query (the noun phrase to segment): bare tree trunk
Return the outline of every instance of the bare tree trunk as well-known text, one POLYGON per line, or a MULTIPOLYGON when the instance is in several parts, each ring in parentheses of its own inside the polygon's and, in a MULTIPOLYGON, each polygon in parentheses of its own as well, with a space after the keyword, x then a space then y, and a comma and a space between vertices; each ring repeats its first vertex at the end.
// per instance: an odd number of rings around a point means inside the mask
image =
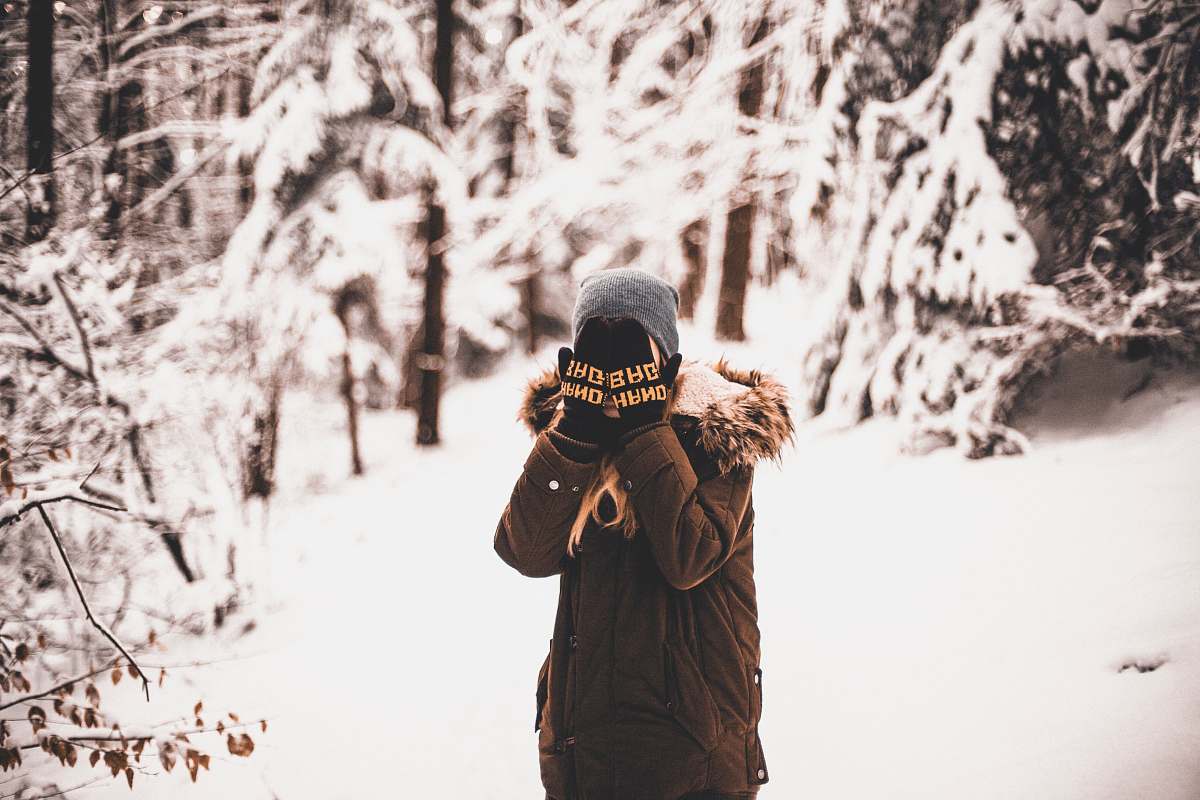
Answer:
POLYGON ((721 284, 719 292, 716 321, 716 335, 719 339, 740 341, 745 339, 743 322, 746 288, 748 283, 751 242, 755 210, 753 203, 737 206, 728 213, 722 268, 721 284))
MULTIPOLYGON (((746 291, 750 272, 751 245, 758 198, 753 196, 749 201, 734 208, 728 213, 724 255, 722 263, 722 276, 717 309, 716 336, 720 339, 741 341, 745 338, 743 322, 746 291)), ((762 62, 757 62, 743 70, 738 100, 740 112, 752 117, 758 116, 762 105, 764 91, 765 71, 762 62)), ((764 38, 769 28, 765 17, 759 24, 748 46, 752 46, 764 38)))
POLYGON ((359 477, 364 474, 359 445, 358 426, 358 406, 354 391, 356 383, 350 354, 347 349, 342 356, 343 378, 341 384, 341 391, 346 404, 348 417, 348 432, 350 441, 352 474, 359 477))
MULTIPOLYGON (((131 183, 132 168, 130 155, 118 146, 119 141, 133 132, 145 128, 145 113, 142 101, 144 92, 141 80, 129 77, 116 86, 115 95, 107 88, 102 96, 100 132, 104 135, 109 148, 104 168, 107 202, 105 237, 111 241, 118 239, 121 233, 124 211, 132 205, 133 187, 131 183)), ((137 54, 131 50, 118 59, 115 55, 127 33, 141 28, 143 23, 142 14, 130 15, 129 31, 118 29, 124 4, 119 0, 101 0, 102 41, 100 47, 106 65, 105 85, 109 87, 117 72, 118 62, 137 54)))
POLYGON ((28 78, 26 103, 27 135, 27 167, 30 174, 27 193, 26 239, 30 242, 43 240, 54 225, 56 213, 56 190, 53 171, 54 128, 53 117, 54 81, 53 77, 54 27, 53 3, 46 0, 40 2, 29 2, 27 9, 28 78))
POLYGON ((680 235, 680 241, 687 270, 680 288, 680 318, 685 319, 693 319, 697 305, 702 293, 706 266, 706 252, 705 248, 708 236, 708 226, 706 220, 698 220, 689 224, 680 235))
MULTIPOLYGON (((445 210, 436 201, 435 187, 429 186, 427 190, 427 211, 424 229, 427 251, 424 303, 423 347, 416 365, 421 373, 421 391, 416 438, 417 445, 432 445, 439 443, 439 411, 441 395, 441 377, 445 363, 444 352, 445 325, 443 303, 445 271, 441 242, 446 232, 445 210)), ((452 125, 451 109, 453 97, 452 73, 454 20, 452 0, 436 0, 436 44, 434 58, 434 80, 442 100, 444 126, 448 132, 452 125)))
POLYGON ((772 241, 768 241, 766 263, 766 283, 769 287, 774 284, 779 275, 790 270, 795 266, 793 234, 794 228, 788 205, 791 195, 789 189, 780 186, 775 192, 771 205, 771 210, 774 220, 772 241))
POLYGON ((527 336, 526 349, 529 354, 535 354, 538 344, 538 320, 539 274, 535 272, 523 281, 521 288, 521 299, 527 322, 527 336))
MULTIPOLYGON (((0 23, 4 30, 15 30, 18 19, 21 15, 21 10, 16 3, 10 4, 0 4, 0 23)), ((15 99, 17 91, 17 86, 13 81, 0 87, 0 114, 7 114, 15 99)), ((18 54, 6 48, 0 48, 0 74, 7 74, 9 63, 18 54)))
MULTIPOLYGON (((132 457, 139 471, 147 501, 151 504, 157 503, 157 499, 150 467, 145 458, 141 444, 141 428, 135 425, 129 431, 126 437, 130 447, 132 457)), ((186 560, 179 531, 161 530, 160 536, 174 563, 181 573, 187 583, 195 581, 195 575, 186 560)), ((154 529, 162 529, 161 523, 153 523, 154 529)))
MULTIPOLYGON (((13 104, 17 91, 17 87, 11 83, 0 86, 0 120, 7 121, 9 117, 9 111, 13 104)), ((0 246, 7 250, 19 247, 22 237, 16 231, 13 226, 3 224, 0 228, 0 246)), ((14 6, 10 7, 0 3, 0 24, 7 28, 13 24, 18 14, 18 9, 14 6)), ((6 48, 0 48, 0 74, 7 74, 10 55, 6 48)), ((4 125, 3 130, 6 135, 8 131, 8 125, 4 125)))
MULTIPOLYGON (((127 224, 125 212, 137 206, 156 188, 167 180, 176 170, 175 152, 171 141, 164 136, 124 149, 119 144, 126 136, 149 129, 145 98, 159 87, 147 85, 142 76, 128 68, 128 63, 143 56, 151 48, 168 48, 194 37, 217 23, 201 15, 184 21, 184 26, 167 35, 121 49, 132 35, 152 28, 155 23, 148 23, 139 5, 127 0, 99 0, 101 83, 105 88, 101 96, 100 133, 104 136, 109 150, 104 169, 107 202, 105 239, 117 241, 127 224)), ((176 223, 190 226, 194 216, 186 192, 180 194, 176 223)), ((164 204, 156 206, 156 222, 170 224, 165 218, 170 206, 164 204)), ((143 285, 157 281, 157 274, 146 276, 143 285)))
POLYGON ((443 300, 445 271, 440 244, 445 232, 445 211, 435 202, 433 187, 427 187, 427 215, 424 224, 427 252, 422 339, 422 348, 414 362, 420 374, 420 393, 416 441, 418 445, 433 445, 439 442, 439 415, 442 372, 445 364, 444 351, 444 319, 443 300))
POLYGON ((358 382, 354 373, 350 349, 354 338, 358 335, 352 311, 356 305, 366 309, 371 301, 366 288, 367 284, 363 281, 351 281, 339 291, 335 299, 334 310, 343 328, 346 344, 342 357, 342 378, 340 390, 347 408, 348 433, 350 442, 352 474, 359 476, 364 474, 359 444, 358 427, 358 417, 359 407, 355 390, 358 382))
POLYGON ((421 373, 417 366, 418 357, 421 351, 420 344, 423 340, 423 328, 420 324, 406 332, 401 368, 401 384, 397 398, 397 407, 410 410, 418 409, 420 402, 420 391, 421 373))
MULTIPOLYGON (((502 192, 507 195, 515 175, 515 147, 519 116, 518 108, 508 107, 501 118, 500 135, 501 152, 500 166, 503 179, 502 192)), ((526 319, 527 329, 526 350, 531 354, 536 352, 540 333, 539 320, 540 272, 531 272, 521 285, 522 308, 526 319)), ((517 0, 513 14, 509 17, 509 43, 521 36, 524 30, 523 19, 520 12, 520 0, 517 0)))
POLYGON ((266 408, 254 411, 253 434, 243 456, 243 497, 247 499, 258 497, 265 500, 271 496, 275 487, 275 467, 281 399, 282 392, 278 378, 272 378, 268 390, 266 408))
MULTIPOLYGON (((239 159, 237 167, 239 176, 239 191, 238 195, 242 218, 247 214, 254 198, 253 164, 245 159, 239 159)), ((239 73, 237 79, 237 115, 239 119, 246 119, 250 114, 250 105, 253 83, 251 75, 239 73)))
MULTIPOLYGON (((501 152, 499 166, 503 180, 501 192, 507 194, 515 174, 515 155, 514 150, 520 110, 510 104, 501 115, 499 137, 501 152)), ((515 0, 513 13, 509 16, 509 36, 506 44, 510 43, 521 36, 524 30, 523 19, 520 12, 520 0, 515 0)))

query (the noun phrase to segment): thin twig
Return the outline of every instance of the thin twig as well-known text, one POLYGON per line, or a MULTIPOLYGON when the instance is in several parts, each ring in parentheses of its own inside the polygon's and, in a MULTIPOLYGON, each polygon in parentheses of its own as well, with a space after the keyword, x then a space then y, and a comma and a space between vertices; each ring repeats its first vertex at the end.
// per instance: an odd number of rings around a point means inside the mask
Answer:
POLYGON ((81 349, 83 353, 86 365, 86 372, 90 380, 95 383, 95 376, 94 365, 89 340, 83 325, 81 317, 75 305, 68 294, 66 285, 61 275, 55 271, 53 279, 56 286, 79 335, 81 349))
POLYGON ((105 625, 94 617, 71 564, 60 537, 44 507, 39 503, 37 507, 42 518, 53 538, 64 564, 73 583, 89 620, 120 652, 133 665, 142 681, 147 701, 150 701, 150 687, 148 679, 136 661, 105 625))
POLYGON ((0 164, 0 170, 2 170, 6 176, 16 182, 15 184, 25 195, 28 202, 32 203, 32 199, 27 191, 23 186, 23 180, 18 178, 6 167, 2 164, 0 164))
POLYGON ((63 359, 54 351, 49 342, 45 340, 34 326, 12 307, 8 303, 0 302, 0 310, 17 320, 19 323, 40 347, 41 352, 44 356, 65 369, 77 378, 92 383, 96 383, 87 373, 63 359))
POLYGON ((114 444, 110 442, 109 446, 106 450, 96 462, 85 478, 80 482, 79 486, 81 490, 86 490, 86 484, 94 475, 103 461, 103 460, 111 450, 114 444))
MULTIPOLYGON (((93 733, 83 732, 68 735, 48 734, 62 740, 73 742, 97 742, 114 741, 127 742, 150 741, 160 737, 156 734, 130 733, 114 728, 106 730, 97 730, 93 733)), ((253 720, 226 724, 222 722, 219 726, 197 727, 180 731, 171 731, 165 736, 190 735, 196 735, 208 733, 223 733, 227 731, 260 727, 265 722, 270 722, 266 717, 253 720)), ((21 743, 16 746, 20 749, 33 749, 42 747, 40 743, 21 743)))
POLYGON ((184 183, 200 171, 216 156, 229 147, 229 141, 219 138, 210 144, 195 158, 193 162, 177 172, 166 181, 151 195, 130 209, 127 213, 130 217, 142 216, 149 213, 174 192, 184 183))
POLYGON ((101 669, 88 672, 63 681, 42 691, 22 696, 16 699, 0 704, 0 711, 34 700, 48 696, 84 680, 109 671, 111 668, 107 666, 101 669))
POLYGON ((27 512, 44 504, 66 501, 73 501, 104 510, 116 512, 124 512, 128 510, 122 507, 111 505, 98 501, 72 495, 65 495, 55 497, 35 499, 13 513, 0 519, 0 529, 17 521, 27 512))
MULTIPOLYGON (((104 775, 92 778, 82 783, 67 789, 58 790, 48 794, 43 794, 27 798, 29 800, 50 800, 48 799, 67 795, 69 793, 86 787, 106 778, 104 775)), ((8 800, 19 796, 20 792, 17 793, 0 796, 0 800, 8 800)))

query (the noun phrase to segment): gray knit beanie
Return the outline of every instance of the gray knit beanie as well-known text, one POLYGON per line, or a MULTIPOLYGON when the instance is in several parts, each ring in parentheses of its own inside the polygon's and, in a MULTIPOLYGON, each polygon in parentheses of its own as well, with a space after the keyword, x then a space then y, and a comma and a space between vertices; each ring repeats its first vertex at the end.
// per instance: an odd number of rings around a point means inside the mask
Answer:
POLYGON ((678 333, 675 319, 680 297, 677 290, 667 281, 636 268, 623 267, 601 270, 590 274, 581 279, 572 318, 573 326, 573 338, 577 339, 586 320, 595 316, 627 318, 636 320, 656 342, 665 361, 678 351, 678 333))

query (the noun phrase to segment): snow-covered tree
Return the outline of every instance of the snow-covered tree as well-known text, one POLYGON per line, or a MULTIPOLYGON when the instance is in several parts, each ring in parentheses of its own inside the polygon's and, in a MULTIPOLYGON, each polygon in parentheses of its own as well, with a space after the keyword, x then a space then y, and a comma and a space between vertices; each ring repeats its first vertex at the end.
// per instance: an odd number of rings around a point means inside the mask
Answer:
POLYGON ((808 355, 809 411, 855 421, 879 413, 901 414, 911 422, 916 441, 954 444, 969 455, 1021 451, 1028 443, 1006 424, 1012 406, 1030 380, 1067 348, 1104 345, 1132 354, 1195 356, 1199 335, 1196 234, 1197 84, 1192 80, 1198 19, 1178 3, 1030 2, 851 4, 840 13, 845 25, 828 29, 829 63, 814 133, 817 154, 793 197, 793 213, 813 248, 801 259, 828 265, 822 278, 828 293, 826 333, 808 355))
MULTIPOLYGON (((240 453, 244 495, 269 497, 273 483, 274 440, 283 385, 299 368, 322 374, 347 348, 335 312, 335 294, 357 279, 369 278, 394 305, 412 304, 413 246, 407 237, 419 215, 413 191, 440 150, 434 140, 438 101, 422 65, 421 39, 412 31, 415 17, 384 2, 294 3, 286 9, 283 36, 260 62, 250 98, 251 113, 237 129, 230 157, 253 165, 253 201, 230 241, 214 285, 177 325, 182 334, 200 324, 214 333, 211 340, 190 344, 200 369, 217 364, 225 374, 240 376, 243 396, 231 413, 247 422, 233 450, 240 453)), ((388 362, 360 347, 357 354, 388 362)))
POLYGON ((485 218, 482 235, 459 241, 458 256, 475 263, 519 264, 540 275, 547 308, 569 308, 577 279, 589 271, 615 265, 637 266, 669 277, 684 288, 684 313, 715 330, 722 284, 735 292, 726 301, 738 306, 740 274, 725 277, 722 266, 760 278, 767 262, 768 242, 782 241, 789 225, 777 204, 795 161, 796 126, 779 121, 794 118, 800 86, 807 86, 818 63, 804 48, 817 17, 812 5, 781 2, 746 4, 710 2, 681 5, 629 2, 556 8, 523 3, 521 33, 506 51, 507 74, 523 115, 516 129, 517 183, 498 212, 485 218), (727 235, 729 218, 738 226, 751 219, 758 204, 765 208, 759 223, 727 235), (729 247, 711 245, 728 239, 729 247))
MULTIPOLYGON (((166 770, 183 761, 194 778, 220 740, 185 739, 205 726, 187 722, 146 730, 119 727, 101 682, 151 689, 174 633, 211 631, 245 603, 249 576, 238 570, 236 497, 225 491, 220 454, 208 443, 202 395, 148 355, 164 321, 175 314, 190 285, 207 271, 186 218, 188 169, 180 141, 206 139, 215 153, 218 130, 188 98, 211 77, 212 66, 245 43, 239 30, 205 54, 182 44, 198 25, 229 10, 220 4, 178 8, 104 1, 72 3, 7 3, 1 8, 5 123, 0 129, 0 229, 0 402, 5 422, 0 441, 0 759, 6 795, 20 797, 64 793, 80 782, 69 770, 102 766, 114 779, 131 782, 142 757, 157 759, 166 770), (38 157, 26 159, 25 118, 35 123, 38 157), (34 236, 22 236, 30 208, 40 217, 34 236), (52 120, 54 136, 47 142, 39 127, 52 120), (23 25, 26 12, 41 14, 35 25, 23 25), (38 79, 25 83, 32 67, 38 79)), ((247 755, 252 746, 235 723, 223 723, 236 736, 231 749, 247 755)))
POLYGON ((193 772, 206 764, 214 743, 182 738, 205 727, 191 722, 148 730, 123 728, 102 702, 101 684, 141 679, 147 693, 164 672, 155 668, 169 633, 210 631, 246 599, 237 565, 231 497, 220 494, 220 465, 209 458, 200 416, 189 416, 188 388, 143 358, 151 335, 127 324, 147 295, 136 291, 138 268, 129 256, 106 261, 106 245, 82 228, 67 233, 54 231, 44 241, 0 256, 0 396, 6 425, 0 439, 0 712, 0 769, 13 797, 66 790, 76 782, 52 767, 94 767, 101 758, 112 776, 131 783, 142 753, 169 768, 180 758, 193 772))

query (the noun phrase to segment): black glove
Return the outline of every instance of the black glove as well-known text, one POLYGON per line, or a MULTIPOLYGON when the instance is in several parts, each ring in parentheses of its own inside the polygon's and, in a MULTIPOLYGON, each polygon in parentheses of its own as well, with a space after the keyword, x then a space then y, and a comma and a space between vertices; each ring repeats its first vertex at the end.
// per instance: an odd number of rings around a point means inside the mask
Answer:
POLYGON ((606 393, 605 379, 610 353, 611 338, 608 324, 601 318, 592 318, 586 321, 575 342, 575 352, 568 346, 559 349, 559 374, 565 412, 556 427, 557 431, 570 438, 589 443, 600 443, 611 426, 603 412, 606 393))
POLYGON ((608 374, 608 390, 620 415, 621 427, 626 431, 663 419, 668 393, 675 381, 683 356, 677 352, 660 366, 655 363, 648 334, 639 323, 631 319, 623 319, 613 324, 611 336, 611 364, 608 374))

